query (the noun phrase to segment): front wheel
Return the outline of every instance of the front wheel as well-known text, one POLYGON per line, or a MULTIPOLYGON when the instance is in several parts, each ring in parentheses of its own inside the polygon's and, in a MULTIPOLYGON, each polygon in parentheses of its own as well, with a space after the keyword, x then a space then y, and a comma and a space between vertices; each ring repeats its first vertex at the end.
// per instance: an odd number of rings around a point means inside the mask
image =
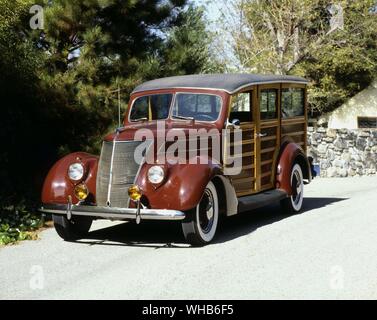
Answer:
POLYGON ((289 197, 281 201, 281 205, 285 213, 294 214, 298 213, 302 210, 304 195, 304 182, 302 170, 300 164, 295 164, 292 169, 291 174, 291 180, 292 195, 289 197))
POLYGON ((211 181, 205 189, 200 203, 193 209, 186 213, 186 219, 182 223, 182 227, 185 238, 187 242, 194 246, 203 246, 209 244, 215 236, 219 218, 219 212, 218 197, 215 185, 211 181))
POLYGON ((66 241, 70 241, 75 240, 82 238, 87 235, 91 226, 92 222, 92 218, 88 217, 80 216, 73 217, 72 220, 68 220, 65 216, 59 215, 52 215, 53 220, 55 229, 59 236, 66 241))

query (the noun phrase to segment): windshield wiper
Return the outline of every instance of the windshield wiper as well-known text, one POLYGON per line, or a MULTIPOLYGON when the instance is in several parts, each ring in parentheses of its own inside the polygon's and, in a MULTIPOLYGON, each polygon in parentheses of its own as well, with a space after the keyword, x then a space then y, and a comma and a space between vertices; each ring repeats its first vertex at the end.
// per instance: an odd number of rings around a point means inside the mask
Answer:
POLYGON ((132 120, 132 122, 149 121, 148 120, 148 118, 147 118, 143 117, 145 118, 140 118, 132 120))
POLYGON ((192 117, 187 117, 175 115, 173 115, 172 118, 180 119, 184 120, 188 120, 192 121, 196 120, 192 117))

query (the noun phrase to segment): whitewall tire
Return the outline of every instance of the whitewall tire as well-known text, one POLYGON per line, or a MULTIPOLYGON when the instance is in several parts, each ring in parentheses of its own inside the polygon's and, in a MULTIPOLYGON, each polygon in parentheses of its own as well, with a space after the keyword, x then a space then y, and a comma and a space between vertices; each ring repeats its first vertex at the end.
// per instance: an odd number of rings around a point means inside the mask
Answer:
POLYGON ((210 243, 214 238, 216 234, 219 218, 219 204, 217 191, 215 185, 211 182, 209 182, 205 189, 201 200, 195 208, 187 212, 186 213, 186 219, 182 223, 182 229, 187 242, 194 246, 202 246, 210 243))
POLYGON ((302 210, 304 197, 304 182, 302 170, 300 164, 295 164, 292 169, 291 174, 290 180, 292 191, 292 195, 286 199, 282 200, 281 204, 283 209, 286 213, 293 214, 298 213, 302 210))

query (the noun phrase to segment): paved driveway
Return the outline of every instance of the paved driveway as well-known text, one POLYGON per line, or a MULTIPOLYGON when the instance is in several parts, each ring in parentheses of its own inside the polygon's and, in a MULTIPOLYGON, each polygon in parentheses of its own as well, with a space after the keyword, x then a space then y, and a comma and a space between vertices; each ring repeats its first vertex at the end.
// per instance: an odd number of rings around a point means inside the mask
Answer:
POLYGON ((306 188, 305 213, 289 217, 282 215, 277 205, 228 219, 222 225, 215 244, 202 248, 191 248, 184 244, 179 223, 143 223, 139 226, 129 223, 95 222, 88 238, 75 243, 68 243, 61 240, 52 229, 42 232, 40 241, 28 241, 16 246, 0 248, 0 299, 181 299, 317 299, 358 298, 377 299, 377 177, 344 179, 318 179, 306 188))

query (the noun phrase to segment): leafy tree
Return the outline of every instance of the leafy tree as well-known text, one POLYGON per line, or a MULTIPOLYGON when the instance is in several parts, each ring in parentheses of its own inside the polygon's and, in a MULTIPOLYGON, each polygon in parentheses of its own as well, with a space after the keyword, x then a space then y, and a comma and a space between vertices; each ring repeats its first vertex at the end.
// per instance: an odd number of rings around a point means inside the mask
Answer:
POLYGON ((312 81, 310 89, 310 105, 313 115, 330 111, 344 103, 347 99, 363 89, 370 84, 377 71, 376 36, 377 21, 371 10, 375 0, 346 1, 348 0, 337 1, 343 10, 344 24, 343 28, 332 29, 331 21, 334 17, 329 10, 334 1, 325 0, 236 0, 234 4, 241 20, 239 24, 230 30, 233 40, 235 53, 243 69, 252 72, 283 74, 296 74, 304 76, 312 81))
POLYGON ((180 25, 172 28, 168 31, 168 39, 166 41, 162 59, 165 67, 162 72, 169 75, 204 73, 211 73, 222 72, 225 66, 220 63, 211 50, 209 44, 213 42, 214 35, 208 31, 205 21, 203 9, 198 9, 191 6, 187 11, 181 12, 178 18, 180 25))
MULTIPOLYGON (((186 6, 186 0, 165 1, 161 0, 80 0, 76 1, 60 0, 0 0, 0 97, 1 101, 0 136, 4 144, 0 156, 0 210, 7 208, 12 211, 26 206, 27 210, 38 206, 41 187, 45 176, 54 162, 65 153, 81 150, 98 153, 102 137, 115 121, 117 110, 117 96, 114 92, 119 86, 122 90, 123 106, 125 106, 130 91, 139 83, 153 78, 178 74, 206 72, 215 65, 209 57, 210 38, 206 35, 201 10, 186 6), (29 26, 30 7, 36 3, 44 7, 44 30, 31 30, 29 26)), ((4 230, 15 222, 5 224, 4 230)))
MULTIPOLYGON (((340 3, 344 10, 344 30, 338 30, 327 35, 321 44, 308 51, 298 64, 293 68, 292 73, 300 74, 312 80, 312 85, 310 89, 309 101, 313 116, 332 111, 341 105, 348 99, 366 88, 376 78, 377 70, 377 17, 369 12, 374 2, 375 1, 363 0, 361 1, 341 1, 340 3)), ((316 12, 316 17, 318 21, 325 13, 326 7, 322 3, 322 6, 318 6, 316 12)))
POLYGON ((163 1, 118 1, 114 0, 100 1, 79 0, 81 1, 56 0, 46 11, 46 25, 44 41, 48 44, 48 52, 47 67, 50 71, 43 74, 45 81, 66 100, 59 112, 64 112, 64 109, 74 110, 76 116, 71 119, 76 138, 66 141, 70 143, 63 146, 63 152, 74 149, 85 149, 89 151, 98 151, 101 137, 113 121, 117 108, 117 96, 113 93, 118 87, 122 88, 123 101, 128 101, 128 93, 140 82, 154 78, 171 75, 204 72, 210 64, 209 49, 210 38, 205 34, 205 24, 200 10, 192 7, 184 10, 185 0, 163 1), (97 124, 88 127, 82 126, 83 120, 90 124, 97 124), (77 57, 70 59, 73 52, 77 52, 77 57))

